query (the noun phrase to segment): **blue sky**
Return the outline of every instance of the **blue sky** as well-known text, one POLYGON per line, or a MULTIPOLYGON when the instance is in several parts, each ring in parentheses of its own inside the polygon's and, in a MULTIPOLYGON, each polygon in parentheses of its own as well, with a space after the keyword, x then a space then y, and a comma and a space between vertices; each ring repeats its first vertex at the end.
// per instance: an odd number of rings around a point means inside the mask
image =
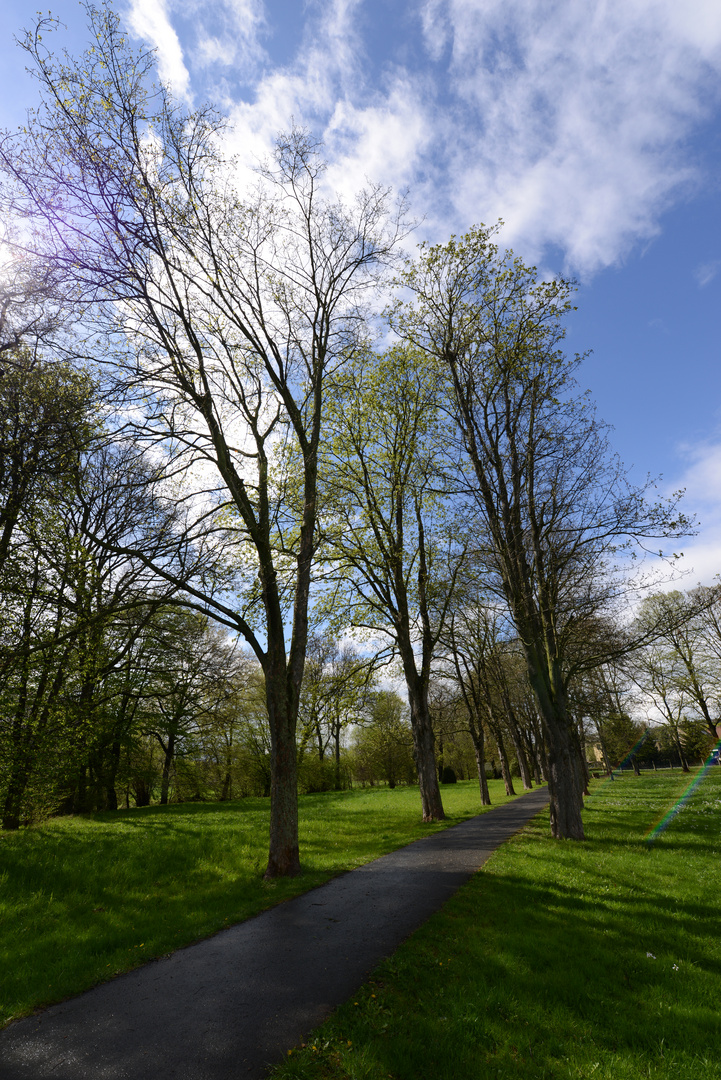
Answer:
MULTIPOLYGON (((412 212, 422 221, 416 238, 438 241, 477 222, 507 221, 502 241, 547 271, 562 271, 579 278, 578 311, 569 323, 568 351, 594 350, 580 377, 598 402, 599 414, 615 426, 614 445, 637 479, 663 473, 663 489, 687 486, 687 507, 702 519, 700 535, 684 545, 690 585, 721 572, 721 442, 719 313, 721 308, 721 6, 715 0, 482 0, 119 0, 118 8, 131 35, 157 47, 161 73, 190 104, 213 99, 233 120, 232 147, 245 162, 262 155, 293 118, 323 138, 335 187, 349 194, 367 178, 408 190, 412 212)), ((11 37, 28 21, 27 4, 5 0, 0 18, 1 127, 18 125, 36 92, 11 37)), ((66 41, 73 52, 85 43, 83 8, 74 0, 56 0, 53 12, 68 26, 66 41)))

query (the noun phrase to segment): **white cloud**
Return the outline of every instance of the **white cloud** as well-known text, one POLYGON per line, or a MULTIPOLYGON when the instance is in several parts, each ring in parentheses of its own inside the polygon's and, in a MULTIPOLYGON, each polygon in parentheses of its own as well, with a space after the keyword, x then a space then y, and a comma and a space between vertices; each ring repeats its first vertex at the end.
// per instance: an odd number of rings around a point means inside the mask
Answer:
MULTIPOLYGON (((507 220, 504 238, 528 258, 543 262, 548 244, 563 250, 569 270, 585 276, 624 257, 633 244, 658 232, 660 215, 680 193, 701 183, 700 165, 688 155, 688 138, 717 105, 721 60, 721 5, 713 0, 529 0, 427 0, 419 6, 406 0, 406 17, 413 19, 426 60, 412 68, 394 58, 377 63, 363 36, 363 0, 317 0, 304 6, 304 30, 293 62, 273 69, 261 41, 283 14, 273 0, 181 0, 157 0, 152 14, 142 14, 141 0, 132 0, 133 22, 159 46, 163 68, 179 86, 187 72, 167 15, 188 23, 185 64, 221 80, 247 68, 245 100, 232 100, 229 109, 236 130, 232 145, 247 162, 268 152, 276 134, 294 122, 308 126, 325 141, 332 174, 344 191, 362 185, 366 176, 399 188, 410 186, 414 213, 425 216, 424 234, 436 240, 479 221, 507 220)), ((697 271, 707 282, 711 264, 697 271)))
POLYGON ((325 130, 325 139, 332 161, 328 179, 334 189, 349 197, 364 178, 403 189, 416 184, 424 155, 433 136, 427 117, 414 94, 413 81, 407 78, 398 78, 379 104, 358 108, 345 99, 337 104, 325 130))
POLYGON ((698 583, 711 584, 716 576, 721 574, 721 443, 704 443, 694 446, 682 446, 679 451, 687 464, 677 481, 672 485, 674 489, 686 489, 681 505, 685 513, 696 515, 699 523, 697 535, 682 543, 683 557, 677 564, 678 569, 688 574, 681 587, 691 587, 698 583))
POLYGON ((698 285, 702 288, 709 284, 717 275, 721 267, 721 260, 717 259, 703 264, 699 265, 694 272, 698 285))
POLYGON ((286 131, 294 124, 311 128, 316 136, 332 138, 333 128, 342 128, 340 117, 345 104, 354 112, 351 102, 354 90, 363 83, 363 72, 360 60, 361 48, 355 29, 353 15, 360 0, 332 0, 315 15, 309 16, 295 63, 290 67, 271 70, 255 85, 254 100, 237 102, 229 111, 233 131, 230 147, 237 152, 242 162, 249 166, 268 155, 279 132, 286 131))
MULTIPOLYGON (((446 124, 457 193, 453 204, 459 218, 492 220, 501 215, 510 225, 505 235, 539 257, 546 243, 561 245, 572 268, 584 274, 617 260, 637 238, 654 235, 660 213, 681 186, 693 183, 696 174, 678 150, 679 141, 704 114, 703 97, 711 93, 712 74, 721 70, 721 7, 706 0, 679 5, 673 0, 612 0, 603 4, 579 0, 446 0, 445 6, 454 39, 449 76, 456 95, 456 124, 446 124)), ((431 28, 428 45, 431 56, 437 51, 431 28)))
POLYGON ((176 32, 171 24, 165 0, 131 0, 128 20, 134 33, 157 50, 159 74, 162 80, 171 86, 175 94, 184 99, 190 99, 190 76, 183 59, 183 52, 176 32))
POLYGON ((445 0, 427 0, 422 9, 421 15, 422 29, 425 37, 428 50, 433 60, 439 61, 450 39, 450 29, 445 10, 446 6, 445 0))
POLYGON ((228 0, 222 6, 210 0, 173 0, 179 13, 186 16, 192 25, 197 41, 192 50, 192 65, 202 69, 232 69, 232 75, 242 83, 253 82, 268 59, 262 44, 262 38, 266 30, 266 20, 263 0, 228 0))

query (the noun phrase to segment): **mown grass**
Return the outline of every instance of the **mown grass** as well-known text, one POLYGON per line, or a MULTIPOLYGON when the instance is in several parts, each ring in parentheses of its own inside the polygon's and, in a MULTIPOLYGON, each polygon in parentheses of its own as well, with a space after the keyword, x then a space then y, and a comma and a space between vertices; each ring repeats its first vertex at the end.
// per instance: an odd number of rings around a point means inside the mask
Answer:
MULTIPOLYGON (((0 835, 0 1025, 48 1003, 64 999, 114 975, 210 934, 444 826, 422 824, 418 788, 378 788, 300 797, 301 876, 293 879, 263 883, 268 837, 269 800, 253 799, 221 804, 189 804, 128 810, 76 818, 58 818, 40 827, 0 835)), ((477 784, 469 781, 442 788, 449 826, 482 811, 477 784)), ((494 806, 507 801, 500 780, 491 784, 494 806)))
POLYGON ((643 836, 675 802, 689 781, 678 773, 622 777, 618 782, 597 783, 585 811, 587 841, 555 843, 549 838, 547 813, 502 847, 472 880, 375 972, 366 984, 272 1074, 274 1080, 546 1080, 640 1080, 714 1080, 721 1077, 721 946, 719 938, 721 769, 713 769, 666 831, 649 847, 643 836))

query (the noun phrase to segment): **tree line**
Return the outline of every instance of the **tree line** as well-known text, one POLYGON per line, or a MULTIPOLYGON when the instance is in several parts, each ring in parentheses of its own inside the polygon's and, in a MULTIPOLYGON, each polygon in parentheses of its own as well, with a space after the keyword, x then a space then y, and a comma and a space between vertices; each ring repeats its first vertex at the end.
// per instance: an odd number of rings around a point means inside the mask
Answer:
POLYGON ((111 801, 130 731, 152 740, 172 762, 183 727, 183 700, 208 718, 237 714, 262 695, 271 812, 268 877, 299 872, 297 784, 311 744, 331 760, 340 784, 343 728, 370 706, 373 670, 397 662, 408 698, 412 759, 425 821, 443 818, 438 762, 452 742, 452 727, 434 716, 434 686, 453 686, 483 793, 487 738, 511 782, 510 745, 525 783, 543 776, 550 786, 552 835, 579 839, 586 774, 578 686, 603 685, 604 672, 713 607, 716 593, 689 599, 690 607, 649 604, 634 625, 617 617, 632 591, 627 564, 636 549, 675 539, 690 530, 676 499, 659 500, 651 483, 634 486, 610 448, 607 429, 574 379, 581 360, 561 350, 574 284, 560 277, 547 281, 495 242, 498 228, 482 226, 404 257, 405 207, 373 184, 346 201, 329 190, 321 149, 304 130, 279 137, 272 158, 258 167, 255 188, 240 191, 223 148, 224 118, 209 107, 185 108, 156 77, 154 54, 130 46, 110 5, 86 6, 92 44, 79 58, 52 52, 55 20, 43 17, 23 40, 41 96, 23 131, 3 134, 0 151, 7 235, 0 351, 2 406, 0 556, 3 596, 3 781, 7 824, 19 821, 34 762, 76 773, 64 782, 76 809, 111 801), (321 641, 355 641, 344 660, 316 656, 321 641), (345 689, 328 692, 322 681, 334 663, 345 689))

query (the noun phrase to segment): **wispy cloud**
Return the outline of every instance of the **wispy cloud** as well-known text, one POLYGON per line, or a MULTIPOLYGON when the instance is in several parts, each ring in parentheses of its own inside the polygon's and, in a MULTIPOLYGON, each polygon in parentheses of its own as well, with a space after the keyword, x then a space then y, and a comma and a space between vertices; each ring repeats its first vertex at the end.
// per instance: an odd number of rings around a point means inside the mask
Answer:
POLYGON ((133 32, 151 45, 157 50, 159 74, 162 80, 170 85, 175 93, 181 98, 188 100, 191 96, 190 85, 190 76, 183 59, 183 53, 178 36, 171 23, 166 0, 155 0, 151 3, 146 0, 131 0, 128 16, 128 21, 133 32))
POLYGON ((682 544, 683 558, 678 561, 677 568, 687 574, 688 581, 682 587, 689 587, 697 583, 711 584, 716 576, 721 574, 721 442, 706 442, 693 445, 686 445, 679 448, 680 457, 687 463, 672 487, 686 490, 681 506, 688 515, 695 515, 698 521, 698 534, 682 544))
MULTIPOLYGON (((717 103, 721 58, 721 4, 713 0, 511 0, 407 0, 405 18, 416 38, 415 61, 391 51, 379 62, 365 27, 362 0, 314 0, 304 6, 304 31, 292 62, 273 68, 262 42, 282 17, 282 5, 260 0, 157 0, 152 15, 144 14, 143 0, 132 0, 132 23, 158 46, 162 69, 178 88, 190 76, 228 78, 242 68, 247 73, 242 94, 228 90, 228 105, 236 130, 234 146, 247 161, 268 151, 276 132, 303 123, 324 139, 334 175, 342 186, 358 186, 367 174, 382 183, 411 188, 414 212, 425 217, 425 233, 435 239, 479 221, 507 220, 504 238, 529 258, 543 262, 549 245, 563 252, 568 270, 585 276, 624 257, 632 245, 657 233, 660 216, 678 194, 700 182, 701 168, 688 151, 688 140, 717 103), (182 25, 183 58, 174 28, 182 25)), ((709 281, 710 265, 699 269, 699 283, 709 281)))
POLYGON ((435 17, 426 33, 431 56, 436 48, 433 35, 442 9, 445 16, 442 33, 453 37, 448 77, 453 88, 455 124, 446 126, 458 217, 503 216, 509 223, 508 235, 540 253, 549 242, 564 249, 570 267, 584 273, 614 262, 638 239, 655 233, 659 215, 679 188, 694 181, 695 173, 679 150, 679 139, 702 118, 713 75, 721 69, 721 9, 709 0, 693 0, 681 7, 672 0, 610 0, 606 3, 566 0, 540 4, 535 0, 448 0, 431 5, 435 17))
POLYGON ((699 265, 694 272, 698 285, 702 288, 709 284, 717 275, 721 267, 721 259, 716 259, 699 265))

